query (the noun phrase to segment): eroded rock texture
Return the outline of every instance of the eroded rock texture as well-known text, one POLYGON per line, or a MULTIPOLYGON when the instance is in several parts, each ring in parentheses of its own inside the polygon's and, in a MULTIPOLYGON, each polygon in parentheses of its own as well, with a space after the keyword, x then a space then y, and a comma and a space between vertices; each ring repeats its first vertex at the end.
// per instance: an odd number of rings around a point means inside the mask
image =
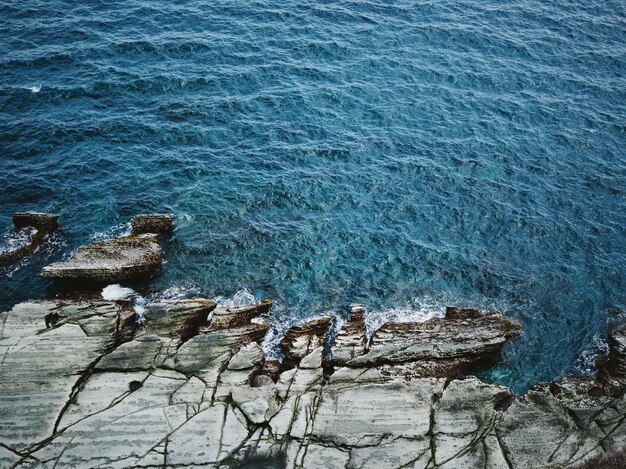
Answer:
POLYGON ((603 383, 589 378, 566 378, 550 385, 540 385, 519 399, 506 387, 483 383, 475 377, 453 379, 496 353, 507 338, 519 333, 519 327, 499 316, 456 310, 446 317, 419 324, 385 324, 367 342, 363 306, 353 306, 352 315, 332 342, 332 357, 324 356, 327 317, 291 328, 281 345, 290 366, 268 366, 260 345, 268 326, 252 321, 269 309, 271 302, 229 309, 205 300, 184 300, 147 304, 144 324, 128 334, 129 312, 115 302, 25 302, 0 315, 0 467, 237 467, 246 464, 250 467, 433 468, 567 467, 584 459, 626 445, 626 400, 615 382, 620 383, 624 353, 620 340, 613 341, 610 362, 617 361, 603 383))
POLYGON ((171 229, 175 216, 170 214, 156 214, 152 215, 136 215, 131 222, 133 235, 100 241, 78 248, 69 259, 51 264, 42 269, 42 277, 58 280, 69 280, 100 283, 112 283, 131 280, 151 275, 161 266, 162 260, 161 248, 158 243, 158 235, 168 233, 171 229))

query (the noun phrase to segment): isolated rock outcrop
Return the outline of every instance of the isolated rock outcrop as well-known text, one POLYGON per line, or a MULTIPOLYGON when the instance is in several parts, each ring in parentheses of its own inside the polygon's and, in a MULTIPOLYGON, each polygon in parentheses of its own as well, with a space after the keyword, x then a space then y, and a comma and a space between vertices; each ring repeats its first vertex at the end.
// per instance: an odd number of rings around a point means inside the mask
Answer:
POLYGON ((132 219, 133 232, 132 236, 124 236, 114 239, 109 239, 97 242, 78 248, 69 259, 51 264, 43 268, 42 277, 58 280, 70 280, 100 283, 111 283, 131 280, 151 275, 161 266, 162 260, 161 249, 158 243, 157 235, 169 232, 175 215, 140 215, 132 219))
POLYGON ((16 237, 23 239, 23 242, 18 244, 16 247, 0 253, 0 265, 15 262, 27 255, 35 251, 43 242, 47 234, 53 232, 58 229, 58 215, 29 211, 31 212, 18 212, 13 215, 13 222, 16 232, 16 237))
POLYGON ((137 236, 143 234, 157 234, 166 235, 171 233, 176 216, 172 214, 143 214, 134 216, 131 220, 132 235, 137 236))
MULTIPOLYGON (((506 387, 485 383, 474 377, 451 379, 459 371, 458 359, 466 353, 471 358, 460 366, 466 374, 482 355, 497 354, 503 340, 520 332, 518 326, 497 315, 453 309, 445 318, 403 327, 389 323, 373 333, 370 345, 367 340, 364 306, 353 306, 351 319, 343 325, 333 343, 333 371, 324 365, 328 318, 293 326, 280 345, 291 364, 274 378, 259 380, 268 367, 261 345, 269 326, 251 321, 268 310, 271 302, 228 309, 207 300, 180 300, 147 304, 144 324, 133 321, 133 332, 127 333, 130 316, 124 305, 105 301, 79 302, 46 301, 21 303, 0 317, 0 467, 238 467, 242 465, 296 468, 338 467, 419 468, 457 468, 566 467, 626 445, 626 401, 623 389, 586 377, 570 377, 535 387, 524 396, 517 397, 506 387), (432 367, 432 360, 444 360, 444 367, 432 367)), ((615 333, 607 368, 618 374, 623 357, 619 333, 615 333)))
POLYGON ((74 280, 105 283, 110 283, 130 280, 149 275, 159 268, 162 261, 161 250, 158 243, 153 238, 124 237, 96 242, 80 248, 67 260, 54 263, 43 268, 42 277, 58 280, 74 280))

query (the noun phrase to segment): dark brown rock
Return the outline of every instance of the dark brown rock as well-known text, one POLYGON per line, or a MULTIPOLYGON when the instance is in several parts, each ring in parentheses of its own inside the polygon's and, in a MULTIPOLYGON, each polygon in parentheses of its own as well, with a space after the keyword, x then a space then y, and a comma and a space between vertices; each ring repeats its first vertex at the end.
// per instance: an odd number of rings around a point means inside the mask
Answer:
POLYGON ((612 375, 616 378, 621 379, 626 379, 626 325, 625 325, 611 331, 608 336, 609 352, 609 361, 611 368, 612 375))
POLYGON ((107 283, 111 283, 129 280, 147 276, 155 272, 160 266, 162 261, 161 250, 154 238, 146 238, 129 236, 115 239, 109 239, 78 248, 71 258, 65 261, 57 262, 45 267, 42 271, 42 277, 58 280, 72 280, 107 283))
POLYGON ((172 338, 178 338, 183 342, 198 334, 200 329, 208 326, 210 313, 216 308, 216 303, 209 300, 196 299, 192 300, 176 300, 156 302, 146 305, 145 314, 145 328, 147 332, 161 336, 172 338))
POLYGON ((143 214, 134 216, 131 220, 132 234, 134 235, 149 234, 169 234, 172 230, 173 222, 176 216, 172 214, 143 214))
POLYGON ((293 326, 286 332, 284 337, 280 343, 281 350, 284 356, 283 368, 288 369, 295 366, 307 355, 317 348, 324 346, 326 334, 331 321, 331 317, 326 316, 293 326))
POLYGON ((13 215, 13 222, 16 229, 28 227, 32 227, 44 232, 50 232, 58 229, 58 215, 46 213, 34 212, 30 211, 28 212, 18 212, 13 215))
POLYGON ((48 233, 55 231, 58 227, 58 215, 35 212, 18 212, 13 215, 13 222, 16 230, 22 232, 21 234, 25 240, 25 243, 17 248, 6 252, 0 253, 0 265, 5 264, 14 263, 25 256, 34 252, 42 243, 48 233))

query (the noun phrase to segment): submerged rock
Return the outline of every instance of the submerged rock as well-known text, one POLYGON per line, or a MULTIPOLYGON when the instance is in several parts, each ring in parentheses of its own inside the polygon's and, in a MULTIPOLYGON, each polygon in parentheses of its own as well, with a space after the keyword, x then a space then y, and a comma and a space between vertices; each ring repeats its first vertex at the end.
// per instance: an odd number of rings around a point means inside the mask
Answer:
POLYGON ((32 253, 41 245, 44 240, 46 235, 58 229, 58 215, 36 212, 18 212, 13 215, 13 223, 16 231, 20 233, 25 240, 25 242, 16 248, 0 253, 0 265, 15 262, 27 255, 32 253))

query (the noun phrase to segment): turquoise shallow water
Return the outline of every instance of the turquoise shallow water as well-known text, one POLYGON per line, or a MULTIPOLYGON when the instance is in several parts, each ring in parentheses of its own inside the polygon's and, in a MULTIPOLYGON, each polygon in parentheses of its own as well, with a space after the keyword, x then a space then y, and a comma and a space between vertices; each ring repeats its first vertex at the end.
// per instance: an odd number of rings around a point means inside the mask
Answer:
POLYGON ((179 216, 162 275, 140 288, 149 296, 273 297, 278 303, 271 319, 277 334, 288 324, 332 309, 343 318, 349 302, 367 303, 376 322, 390 317, 423 318, 440 313, 447 302, 499 309, 524 324, 524 336, 506 348, 503 363, 483 376, 523 391, 531 384, 570 372, 593 372, 593 357, 604 350, 603 336, 611 325, 626 320, 626 15, 623 1, 539 1, 258 2, 26 1, 0 3, 0 230, 5 230, 3 244, 10 242, 10 214, 21 209, 47 210, 61 214, 63 232, 28 260, 0 273, 0 306, 4 309, 21 300, 56 295, 58 288, 38 278, 38 269, 92 239, 123 233, 130 216, 145 211, 174 212, 179 216))

